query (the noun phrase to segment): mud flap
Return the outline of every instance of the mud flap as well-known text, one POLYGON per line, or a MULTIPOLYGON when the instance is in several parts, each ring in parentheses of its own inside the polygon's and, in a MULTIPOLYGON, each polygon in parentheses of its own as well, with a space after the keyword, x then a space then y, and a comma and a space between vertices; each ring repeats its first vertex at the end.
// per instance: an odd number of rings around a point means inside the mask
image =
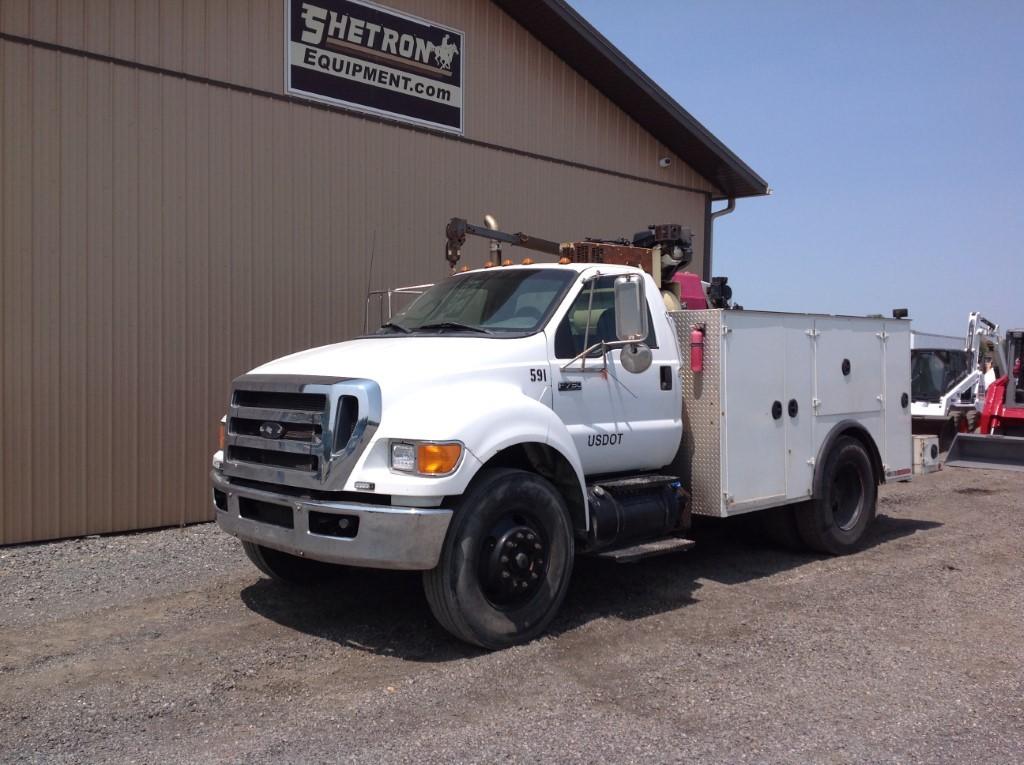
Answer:
POLYGON ((1011 436, 971 434, 959 433, 954 440, 945 461, 945 466, 956 467, 1024 471, 1024 438, 1011 436))

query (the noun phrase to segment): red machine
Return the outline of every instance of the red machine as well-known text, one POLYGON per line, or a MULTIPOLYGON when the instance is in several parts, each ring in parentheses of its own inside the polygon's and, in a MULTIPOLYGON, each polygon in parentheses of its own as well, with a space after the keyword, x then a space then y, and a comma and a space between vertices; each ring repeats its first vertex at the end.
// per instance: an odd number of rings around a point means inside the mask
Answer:
POLYGON ((960 433, 954 440, 945 464, 950 466, 1007 469, 1024 471, 1024 371, 1021 366, 1024 355, 1024 330, 1013 330, 1006 334, 1005 374, 988 387, 979 420, 977 432, 973 434, 960 433))
POLYGON ((1008 373, 998 379, 987 389, 983 408, 980 416, 978 432, 984 435, 998 434, 1024 436, 1024 375, 1022 375, 1022 357, 1024 357, 1024 330, 1014 330, 1007 333, 1006 344, 1006 361, 1009 368, 1008 373))

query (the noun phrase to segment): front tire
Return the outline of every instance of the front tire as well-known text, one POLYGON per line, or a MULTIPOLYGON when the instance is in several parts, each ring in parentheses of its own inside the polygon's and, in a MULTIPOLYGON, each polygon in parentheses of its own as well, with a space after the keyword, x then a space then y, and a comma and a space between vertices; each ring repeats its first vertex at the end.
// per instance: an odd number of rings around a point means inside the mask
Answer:
POLYGON ((424 590, 433 615, 444 628, 459 639, 489 649, 498 649, 530 641, 543 633, 556 614, 566 594, 573 566, 574 550, 573 529, 564 499, 549 481, 530 472, 510 469, 489 469, 481 472, 457 508, 446 537, 438 566, 423 575, 424 590))
POLYGON ((242 547, 247 557, 261 572, 272 579, 292 585, 310 585, 329 580, 339 574, 344 567, 298 557, 250 542, 242 541, 242 547))
POLYGON ((844 435, 832 446, 823 469, 821 496, 797 506, 795 512, 799 534, 804 543, 814 551, 835 555, 848 554, 858 549, 867 529, 876 516, 877 482, 871 459, 861 441, 844 435))

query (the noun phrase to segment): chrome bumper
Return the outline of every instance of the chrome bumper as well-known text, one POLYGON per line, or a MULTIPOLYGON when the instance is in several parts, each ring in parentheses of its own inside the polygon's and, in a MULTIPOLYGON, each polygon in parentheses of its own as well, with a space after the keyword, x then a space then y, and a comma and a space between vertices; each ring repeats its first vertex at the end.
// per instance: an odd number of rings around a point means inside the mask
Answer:
POLYGON ((373 568, 411 570, 429 570, 437 565, 452 513, 449 509, 397 507, 304 499, 237 485, 218 471, 213 469, 211 476, 214 490, 225 493, 226 509, 220 509, 213 500, 217 523, 224 531, 243 540, 311 559, 332 563, 373 568), (244 497, 292 509, 293 529, 243 517, 239 513, 239 499, 244 497), (353 516, 358 519, 357 533, 349 539, 310 532, 309 512, 353 516))

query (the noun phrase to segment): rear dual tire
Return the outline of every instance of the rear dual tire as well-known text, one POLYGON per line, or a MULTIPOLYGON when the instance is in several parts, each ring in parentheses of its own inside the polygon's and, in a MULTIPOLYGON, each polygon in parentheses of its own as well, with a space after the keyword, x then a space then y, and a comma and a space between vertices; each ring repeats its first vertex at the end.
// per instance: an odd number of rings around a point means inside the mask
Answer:
POLYGON ((862 546, 864 535, 876 516, 877 492, 877 479, 870 455, 860 441, 848 436, 841 436, 829 451, 823 470, 819 496, 794 508, 797 531, 804 544, 812 550, 833 555, 842 555, 856 551, 862 546))

